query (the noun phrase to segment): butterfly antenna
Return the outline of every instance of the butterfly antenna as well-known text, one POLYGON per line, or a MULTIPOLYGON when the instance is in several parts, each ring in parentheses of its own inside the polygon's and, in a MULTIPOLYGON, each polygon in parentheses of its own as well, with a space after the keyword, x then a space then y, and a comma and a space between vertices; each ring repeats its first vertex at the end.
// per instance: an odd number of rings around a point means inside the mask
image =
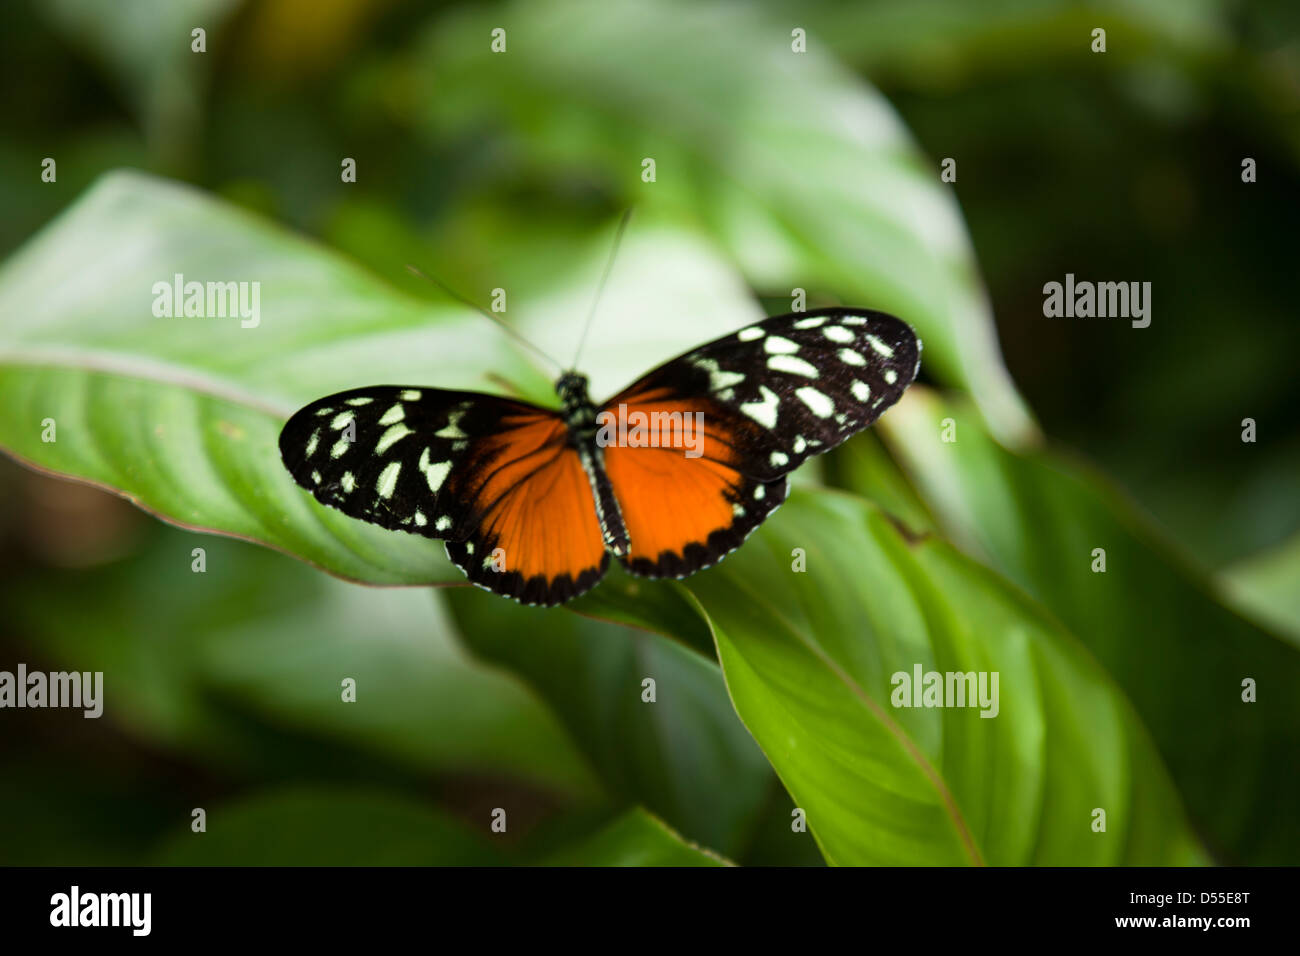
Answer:
POLYGON ((605 265, 597 290, 588 314, 571 368, 576 368, 579 359, 583 350, 590 328, 609 277, 629 220, 633 211, 633 207, 628 207, 621 216, 610 253, 605 265))
POLYGON ((432 283, 453 299, 475 310, 501 328, 513 339, 530 350, 539 357, 554 367, 557 373, 563 371, 560 363, 524 337, 515 329, 497 315, 490 312, 452 289, 440 280, 410 263, 405 266, 411 273, 432 283))

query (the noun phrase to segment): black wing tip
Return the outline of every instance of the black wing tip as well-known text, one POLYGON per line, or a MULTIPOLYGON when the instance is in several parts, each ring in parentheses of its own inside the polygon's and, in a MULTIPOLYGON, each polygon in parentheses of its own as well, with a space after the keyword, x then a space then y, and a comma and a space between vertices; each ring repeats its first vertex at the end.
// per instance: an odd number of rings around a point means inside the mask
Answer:
POLYGON ((769 321, 806 318, 822 316, 839 318, 844 317, 860 317, 868 319, 872 324, 871 333, 878 336, 892 347, 904 349, 915 353, 919 364, 919 356, 922 350, 922 342, 914 327, 903 319, 890 313, 870 308, 847 306, 830 306, 799 312, 794 312, 772 317, 769 321))

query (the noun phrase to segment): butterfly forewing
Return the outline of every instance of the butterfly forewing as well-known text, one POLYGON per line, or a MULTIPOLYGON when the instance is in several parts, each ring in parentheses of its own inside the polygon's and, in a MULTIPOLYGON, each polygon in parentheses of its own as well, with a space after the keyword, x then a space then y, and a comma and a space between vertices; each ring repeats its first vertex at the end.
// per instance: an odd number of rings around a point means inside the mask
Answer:
POLYGON ((338 393, 309 404, 294 414, 282 431, 279 442, 282 459, 295 480, 322 502, 351 516, 389 528, 436 538, 463 537, 474 526, 474 500, 453 495, 450 480, 470 454, 475 442, 498 433, 505 418, 529 411, 531 406, 483 394, 414 387, 376 386, 338 393))
POLYGON ((769 318, 701 346, 655 369, 605 404, 608 409, 624 404, 707 398, 717 405, 715 414, 727 424, 739 472, 767 482, 789 472, 812 455, 823 453, 872 423, 900 397, 919 369, 920 344, 910 326, 894 317, 874 311, 832 308, 769 318))
POLYGON ((608 567, 589 483, 561 419, 553 411, 491 395, 416 387, 382 386, 351 390, 326 397, 297 411, 279 436, 282 457, 293 478, 322 502, 351 516, 389 528, 447 540, 447 554, 475 584, 527 603, 557 604, 593 586, 608 567))

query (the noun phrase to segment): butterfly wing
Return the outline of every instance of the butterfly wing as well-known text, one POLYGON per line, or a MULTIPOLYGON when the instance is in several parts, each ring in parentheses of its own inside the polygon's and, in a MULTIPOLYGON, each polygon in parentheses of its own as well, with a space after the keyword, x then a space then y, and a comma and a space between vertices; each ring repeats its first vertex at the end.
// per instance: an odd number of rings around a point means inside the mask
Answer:
POLYGON ((631 421, 650 421, 652 415, 681 417, 680 421, 701 422, 697 452, 679 447, 637 447, 627 444, 610 444, 603 449, 604 468, 611 485, 629 541, 629 553, 621 558, 631 572, 648 577, 683 577, 711 565, 736 548, 786 499, 788 479, 783 475, 767 481, 743 473, 743 455, 738 449, 748 442, 746 422, 706 396, 677 397, 661 386, 638 392, 630 389, 610 403, 631 421))
POLYGON ((562 420, 554 412, 520 402, 480 393, 394 386, 353 389, 323 398, 297 411, 283 429, 279 441, 283 461, 295 480, 325 504, 382 527, 445 539, 448 556, 475 584, 526 603, 555 605, 597 584, 608 565, 589 482, 562 420))
POLYGON ((919 369, 920 342, 908 325, 892 316, 873 311, 836 308, 773 317, 699 347, 660 366, 605 403, 601 411, 630 419, 632 412, 697 415, 704 429, 698 457, 690 457, 682 447, 638 447, 614 443, 604 448, 604 463, 631 542, 625 564, 635 573, 652 577, 683 576, 715 563, 738 546, 787 496, 787 474, 812 455, 823 453, 872 423, 900 397, 919 369))

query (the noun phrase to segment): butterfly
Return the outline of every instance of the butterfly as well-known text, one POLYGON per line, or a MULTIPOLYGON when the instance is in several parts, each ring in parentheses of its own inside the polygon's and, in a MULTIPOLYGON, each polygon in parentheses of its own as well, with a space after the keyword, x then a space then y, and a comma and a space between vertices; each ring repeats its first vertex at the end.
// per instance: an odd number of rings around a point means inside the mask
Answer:
POLYGON ((383 527, 443 539, 448 558, 476 585, 526 604, 556 606, 596 587, 615 556, 633 575, 678 579, 715 564, 736 548, 787 498, 789 474, 811 456, 824 453, 871 424, 899 398, 918 373, 921 343, 907 323, 882 312, 844 308, 829 308, 772 317, 711 341, 662 364, 599 406, 589 398, 587 377, 568 370, 556 382, 560 411, 497 395, 414 386, 373 386, 333 394, 303 407, 288 420, 278 440, 283 462, 294 479, 324 504, 383 527))

